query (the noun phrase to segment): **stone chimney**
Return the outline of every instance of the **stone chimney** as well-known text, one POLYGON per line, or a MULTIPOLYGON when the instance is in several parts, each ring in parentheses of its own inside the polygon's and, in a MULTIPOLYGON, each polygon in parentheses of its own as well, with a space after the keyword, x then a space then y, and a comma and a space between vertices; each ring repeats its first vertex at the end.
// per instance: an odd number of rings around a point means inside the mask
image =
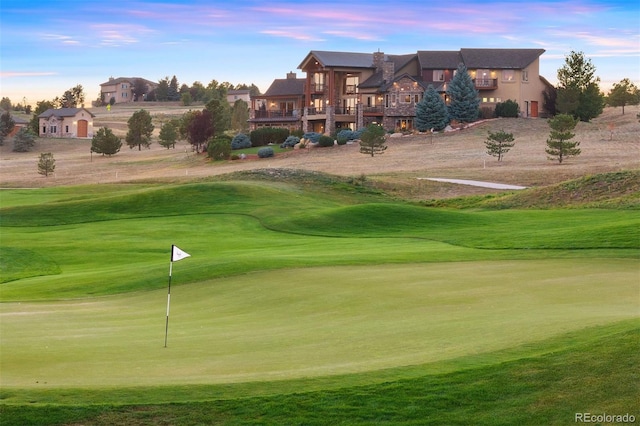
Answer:
POLYGON ((385 61, 383 64, 382 70, 383 76, 383 81, 389 83, 387 82, 391 82, 394 78, 395 70, 395 65, 393 61, 385 61))
POLYGON ((287 73, 287 79, 296 79, 297 76, 295 72, 289 71, 291 72, 287 73))
POLYGON ((376 71, 377 72, 381 71, 383 66, 384 60, 384 56, 385 56, 383 52, 378 51, 373 53, 373 66, 375 67, 376 71))

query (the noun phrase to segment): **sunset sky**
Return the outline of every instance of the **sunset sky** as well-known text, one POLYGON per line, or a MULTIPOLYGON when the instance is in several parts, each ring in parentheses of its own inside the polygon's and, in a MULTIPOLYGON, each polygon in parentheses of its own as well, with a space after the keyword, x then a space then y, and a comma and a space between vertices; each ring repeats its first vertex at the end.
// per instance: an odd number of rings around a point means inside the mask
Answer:
POLYGON ((461 48, 542 48, 546 50, 541 59, 541 74, 555 85, 557 71, 564 63, 565 56, 572 50, 582 52, 594 63, 603 91, 608 92, 612 83, 628 77, 640 87, 640 2, 636 0, 547 0, 532 2, 462 0, 453 2, 351 0, 347 1, 294 1, 114 0, 95 2, 70 0, 62 1, 2 0, 0 7, 0 95, 16 103, 51 100, 80 83, 84 87, 87 104, 98 97, 100 84, 112 77, 141 77, 154 81, 175 75, 181 85, 200 81, 206 86, 210 81, 255 84, 264 92, 275 78, 284 78, 289 71, 299 71, 297 67, 310 50, 321 50, 399 54, 414 53, 419 50, 457 50, 461 48))

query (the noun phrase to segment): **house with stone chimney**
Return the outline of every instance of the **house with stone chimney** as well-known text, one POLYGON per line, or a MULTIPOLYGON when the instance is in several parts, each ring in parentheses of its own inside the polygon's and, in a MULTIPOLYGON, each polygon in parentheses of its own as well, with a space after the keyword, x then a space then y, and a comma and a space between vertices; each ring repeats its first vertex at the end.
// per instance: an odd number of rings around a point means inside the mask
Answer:
POLYGON ((297 78, 296 72, 288 72, 285 79, 275 79, 265 93, 257 96, 251 97, 250 104, 250 115, 249 122, 251 131, 261 127, 273 127, 286 128, 291 131, 302 130, 302 112, 305 106, 304 101, 304 87, 306 80, 301 78, 297 78))
POLYGON ((411 54, 393 55, 381 52, 363 53, 320 51, 310 51, 298 67, 305 73, 302 90, 298 84, 287 86, 286 93, 275 89, 284 83, 274 80, 274 90, 269 90, 258 99, 252 100, 252 126, 278 124, 275 120, 255 121, 260 117, 269 118, 288 113, 290 120, 285 127, 330 134, 344 128, 357 129, 372 123, 379 123, 388 130, 413 130, 415 115, 415 109, 429 85, 433 85, 448 104, 447 86, 461 63, 465 65, 473 80, 481 101, 481 109, 494 110, 497 103, 512 100, 518 103, 522 116, 535 118, 540 115, 543 103, 543 93, 548 84, 539 73, 539 58, 544 53, 544 49, 462 49, 458 51, 419 51, 411 54), (289 106, 282 103, 283 96, 296 100, 289 106))

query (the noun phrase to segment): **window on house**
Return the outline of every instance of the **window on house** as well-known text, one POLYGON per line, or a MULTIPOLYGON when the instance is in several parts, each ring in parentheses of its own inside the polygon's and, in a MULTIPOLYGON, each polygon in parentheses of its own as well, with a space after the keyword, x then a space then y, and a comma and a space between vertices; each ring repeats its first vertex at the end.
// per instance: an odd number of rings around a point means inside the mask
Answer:
POLYGON ((123 83, 121 86, 122 89, 127 89, 127 84, 123 83))
POLYGON ((124 93, 122 93, 122 98, 127 98, 127 93, 122 92, 124 93))
POLYGON ((401 102, 406 103, 411 103, 411 95, 408 95, 408 94, 401 97, 401 102))
POLYGON ((444 70, 434 70, 433 73, 433 81, 444 81, 444 70))
POLYGON ((46 125, 42 127, 42 132, 43 134, 46 133, 46 125))
POLYGON ((515 71, 513 70, 503 70, 502 73, 502 81, 514 81, 515 79, 515 71))
POLYGON ((419 94, 415 94, 414 97, 414 101, 415 103, 419 103, 420 101, 420 96, 419 94))
POLYGON ((523 70, 522 73, 522 81, 527 82, 529 81, 528 76, 528 72, 527 70, 523 70))
POLYGON ((53 134, 57 133, 57 126, 53 125, 51 126, 50 127, 50 133, 53 134))
POLYGON ((65 133, 69 133, 69 127, 67 124, 65 127, 65 133))

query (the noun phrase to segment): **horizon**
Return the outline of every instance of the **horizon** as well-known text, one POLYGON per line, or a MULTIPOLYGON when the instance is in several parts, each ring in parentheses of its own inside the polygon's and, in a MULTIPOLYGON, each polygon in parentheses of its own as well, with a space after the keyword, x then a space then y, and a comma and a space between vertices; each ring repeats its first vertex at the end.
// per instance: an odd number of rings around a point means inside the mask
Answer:
POLYGON ((414 5, 405 0, 370 5, 364 0, 353 0, 348 10, 335 0, 319 3, 307 0, 266 2, 247 0, 209 2, 198 0, 140 0, 131 2, 114 0, 107 7, 73 1, 66 4, 37 4, 32 1, 4 0, 0 21, 2 69, 0 73, 0 96, 9 98, 13 104, 30 104, 59 97, 67 90, 79 84, 83 86, 87 105, 97 98, 102 84, 112 77, 140 77, 153 81, 176 75, 179 83, 190 86, 197 80, 206 86, 212 79, 222 83, 256 85, 263 94, 275 79, 285 78, 288 71, 304 75, 297 67, 311 50, 367 53, 410 54, 422 50, 459 50, 463 48, 533 48, 546 50, 540 58, 540 74, 553 84, 557 85, 557 72, 571 51, 581 52, 594 64, 602 93, 608 93, 612 85, 626 77, 640 87, 640 4, 636 1, 567 1, 547 0, 530 4, 512 4, 494 0, 485 2, 461 1, 454 6, 414 5), (455 20, 441 17, 454 16, 455 20))

